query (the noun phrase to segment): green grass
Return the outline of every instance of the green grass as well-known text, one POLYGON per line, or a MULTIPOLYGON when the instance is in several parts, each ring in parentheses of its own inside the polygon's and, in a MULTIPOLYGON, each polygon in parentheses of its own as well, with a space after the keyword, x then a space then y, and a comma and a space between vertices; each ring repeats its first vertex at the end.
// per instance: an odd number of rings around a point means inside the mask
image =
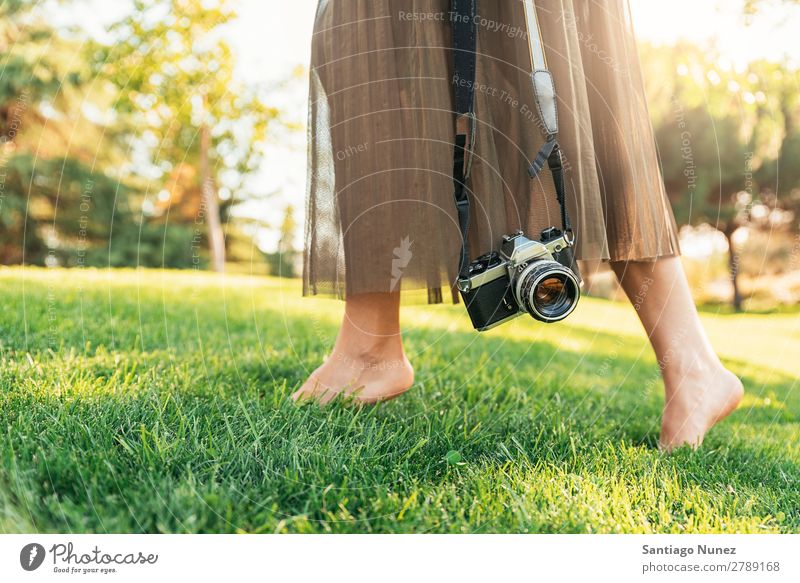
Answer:
POLYGON ((798 314, 702 316, 725 363, 743 378, 748 392, 742 407, 710 434, 702 450, 665 456, 656 449, 662 390, 655 361, 630 306, 588 298, 564 324, 544 326, 522 318, 481 336, 471 331, 462 306, 407 307, 403 312, 404 331, 419 381, 405 397, 373 408, 294 406, 287 397, 321 360, 335 336, 342 303, 300 298, 297 283, 265 278, 151 271, 68 271, 0 268, 0 531, 149 532, 800 532, 800 331, 798 314))

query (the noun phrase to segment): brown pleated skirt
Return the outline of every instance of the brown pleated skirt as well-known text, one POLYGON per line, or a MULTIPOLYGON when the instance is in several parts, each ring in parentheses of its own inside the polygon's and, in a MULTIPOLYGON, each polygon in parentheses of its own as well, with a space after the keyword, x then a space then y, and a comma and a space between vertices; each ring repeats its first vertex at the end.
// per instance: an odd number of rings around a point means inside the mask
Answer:
MULTIPOLYGON (((304 264, 304 294, 340 297, 361 293, 402 291, 405 297, 437 302, 452 299, 460 241, 453 198, 452 161, 454 134, 451 33, 448 0, 320 0, 315 21, 310 74, 309 165, 304 264)), ((568 207, 574 225, 579 259, 648 260, 679 253, 675 221, 664 191, 628 7, 626 0, 540 0, 536 3, 549 65, 556 84, 560 128, 559 139, 565 159, 568 207)), ((497 248, 503 235, 521 229, 532 238, 549 225, 560 226, 559 210, 548 170, 532 181, 525 170, 543 142, 533 97, 523 4, 520 0, 484 0, 479 3, 476 94, 477 142, 470 187, 472 212, 468 238, 472 257, 497 248)))

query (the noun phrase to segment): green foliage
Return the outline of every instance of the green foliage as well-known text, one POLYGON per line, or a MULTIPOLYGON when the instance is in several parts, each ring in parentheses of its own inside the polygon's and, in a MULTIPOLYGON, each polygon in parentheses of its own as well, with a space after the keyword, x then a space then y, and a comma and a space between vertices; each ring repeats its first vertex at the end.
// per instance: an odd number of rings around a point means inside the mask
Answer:
POLYGON ((268 268, 268 272, 270 275, 288 278, 299 277, 297 266, 297 251, 289 253, 273 252, 265 254, 266 263, 268 268))
POLYGON ((4 173, 0 239, 0 263, 12 264, 24 261, 29 264, 44 265, 47 261, 66 266, 139 266, 184 268, 205 266, 205 255, 198 252, 201 241, 195 240, 196 232, 187 225, 142 222, 128 203, 131 193, 130 189, 115 179, 93 170, 73 158, 59 159, 37 159, 28 153, 10 159, 4 173))
POLYGON ((0 233, 0 247, 4 251, 0 259, 1 263, 16 263, 22 260, 34 264, 44 264, 48 255, 72 263, 79 261, 78 255, 89 247, 102 244, 110 238, 115 209, 120 217, 129 217, 127 208, 116 203, 117 199, 124 201, 127 190, 115 180, 92 170, 75 159, 38 159, 31 154, 20 154, 8 160, 3 171, 3 229, 0 233))
POLYGON ((800 208, 800 175, 796 162, 800 140, 798 119, 800 115, 800 70, 784 64, 753 60, 742 72, 720 60, 716 53, 682 42, 674 47, 643 47, 643 61, 650 105, 666 189, 679 224, 708 223, 723 232, 727 239, 733 304, 738 310, 743 304, 739 278, 741 266, 733 235, 741 227, 771 231, 797 225, 800 208))
POLYGON ((276 252, 266 254, 267 263, 269 268, 269 274, 289 278, 299 276, 298 264, 300 255, 294 247, 294 240, 297 228, 297 223, 294 214, 294 206, 288 205, 285 210, 283 219, 280 228, 280 236, 276 252))
POLYGON ((62 86, 62 77, 57 56, 54 55, 53 44, 58 44, 55 31, 34 13, 35 2, 20 0, 0 2, 0 50, 3 54, 2 65, 0 72, 0 135, 6 136, 8 132, 8 110, 18 98, 24 96, 25 100, 36 101, 53 98, 62 86))
POLYGON ((0 361, 0 531, 7 532, 657 532, 800 532, 800 404, 798 363, 785 357, 800 350, 795 313, 764 315, 703 314, 704 322, 727 365, 744 378, 748 393, 741 409, 713 430, 700 451, 663 455, 655 447, 663 399, 657 364, 630 306, 588 298, 559 330, 524 319, 477 337, 459 305, 404 309, 405 344, 416 365, 417 383, 403 398, 372 408, 294 406, 288 397, 330 349, 341 317, 342 303, 300 298, 297 283, 278 279, 136 271, 42 270, 0 270, 0 361))
MULTIPOLYGON (((248 173, 257 166, 266 127, 278 112, 264 105, 262 96, 233 77, 234 56, 218 35, 219 29, 235 15, 226 3, 179 0, 137 2, 134 11, 111 30, 117 41, 111 48, 87 41, 88 51, 77 48, 86 40, 78 31, 55 30, 35 2, 14 1, 0 3, 0 46, 4 51, 0 80, 0 206, 3 229, 0 233, 0 262, 78 266, 123 265, 202 267, 208 265, 208 253, 202 249, 208 239, 195 223, 200 194, 198 172, 178 173, 180 167, 198 165, 197 130, 204 125, 212 127, 209 163, 216 170, 210 181, 220 185, 224 200, 221 217, 225 221, 230 205, 248 195, 243 185, 248 173), (179 186, 188 202, 180 209, 171 200, 154 212, 146 204, 149 194, 177 190, 179 186), (84 109, 94 110, 93 122, 84 116, 84 109), (116 120, 107 127, 96 119, 116 120), (131 151, 147 154, 132 159, 131 151)), ((233 229, 235 244, 241 248, 239 230, 233 229)))
POLYGON ((175 224, 157 224, 146 222, 139 224, 132 222, 120 226, 120 231, 111 240, 108 250, 97 248, 87 265, 119 267, 127 266, 186 268, 205 268, 207 264, 206 254, 201 251, 202 239, 198 239, 193 229, 187 225, 175 224))
POLYGON ((236 15, 227 0, 204 2, 197 0, 137 0, 133 11, 109 30, 115 41, 108 45, 90 43, 88 56, 93 72, 113 87, 117 94, 114 106, 120 115, 119 122, 126 129, 122 134, 126 140, 138 140, 148 145, 149 156, 147 172, 154 173, 164 183, 171 172, 181 164, 199 165, 199 131, 202 126, 211 127, 211 147, 209 154, 214 183, 223 189, 222 205, 224 213, 233 202, 247 197, 245 181, 249 173, 258 168, 262 153, 261 148, 269 123, 277 118, 278 111, 266 104, 265 95, 241 82, 234 74, 235 59, 230 47, 220 36, 220 29, 236 15))
POLYGON ((665 185, 670 196, 676 219, 679 224, 695 224, 706 222, 716 225, 723 224, 734 214, 732 195, 741 188, 741 168, 747 154, 745 146, 739 140, 739 125, 735 120, 728 118, 714 119, 704 107, 694 107, 680 112, 680 122, 659 125, 655 131, 662 163, 665 185), (727 161, 723 165, 721 158, 727 161))
POLYGON ((737 206, 739 191, 748 192, 749 204, 763 201, 789 208, 800 184, 800 172, 792 161, 800 139, 800 71, 779 63, 755 61, 740 71, 722 63, 716 54, 687 43, 682 43, 672 47, 652 47, 644 44, 641 49, 649 103, 666 186, 679 223, 710 223, 724 230, 729 229, 733 220, 738 224, 749 220, 737 206))

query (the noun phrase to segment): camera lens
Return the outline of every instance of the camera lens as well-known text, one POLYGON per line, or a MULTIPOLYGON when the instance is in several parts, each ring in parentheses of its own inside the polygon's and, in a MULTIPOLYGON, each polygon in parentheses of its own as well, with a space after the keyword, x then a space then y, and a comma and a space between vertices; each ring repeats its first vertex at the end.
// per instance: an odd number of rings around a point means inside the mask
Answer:
POLYGON ((538 306, 547 308, 556 305, 565 299, 565 283, 559 277, 549 277, 540 283, 534 290, 534 300, 538 306))
POLYGON ((580 295, 579 284, 573 272, 556 261, 546 260, 538 260, 528 266, 519 274, 515 287, 517 301, 533 318, 545 322, 555 322, 563 319, 573 311, 577 304, 580 295))

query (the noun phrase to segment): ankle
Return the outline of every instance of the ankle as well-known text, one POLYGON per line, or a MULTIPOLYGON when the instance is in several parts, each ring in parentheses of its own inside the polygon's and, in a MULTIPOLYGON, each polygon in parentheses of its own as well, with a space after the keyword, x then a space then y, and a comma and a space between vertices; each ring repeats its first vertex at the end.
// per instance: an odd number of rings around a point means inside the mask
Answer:
POLYGON ((370 337, 366 339, 350 340, 342 339, 338 341, 331 355, 343 363, 356 365, 363 367, 375 366, 392 361, 405 361, 405 355, 402 343, 399 336, 390 336, 386 337, 370 337))
POLYGON ((688 381, 699 381, 707 379, 714 376, 718 371, 724 367, 715 354, 701 354, 691 353, 677 356, 671 359, 662 362, 662 371, 665 383, 668 389, 672 388, 676 389, 688 381))

